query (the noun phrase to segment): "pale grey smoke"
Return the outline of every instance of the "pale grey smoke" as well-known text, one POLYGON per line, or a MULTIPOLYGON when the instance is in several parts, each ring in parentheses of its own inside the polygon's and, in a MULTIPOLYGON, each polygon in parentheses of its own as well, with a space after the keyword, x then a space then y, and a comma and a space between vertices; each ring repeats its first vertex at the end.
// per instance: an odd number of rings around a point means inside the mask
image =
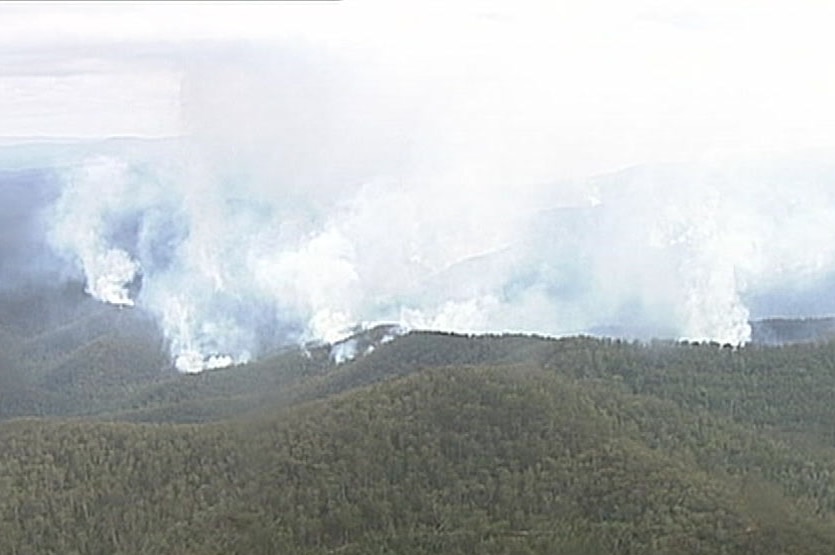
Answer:
POLYGON ((102 158, 92 160, 68 179, 62 194, 55 208, 56 217, 49 238, 54 246, 60 251, 74 254, 81 266, 86 282, 86 291, 96 299, 112 304, 132 306, 134 302, 129 295, 127 287, 135 278, 140 266, 128 253, 108 241, 107 220, 124 217, 124 209, 132 203, 129 199, 132 194, 130 182, 125 174, 128 170, 126 164, 116 160, 102 158))
POLYGON ((738 344, 750 338, 748 299, 767 298, 770 291, 791 286, 798 292, 834 274, 835 250, 830 222, 835 221, 835 194, 829 188, 834 169, 812 159, 776 163, 657 166, 630 170, 575 183, 552 183, 529 188, 537 197, 536 206, 498 201, 496 191, 460 196, 436 183, 404 183, 380 177, 354 188, 342 200, 312 209, 318 190, 306 198, 301 190, 286 198, 301 210, 285 206, 282 190, 242 188, 207 172, 192 150, 182 148, 170 154, 179 160, 93 158, 68 174, 65 191, 54 206, 52 245, 73 256, 86 278, 89 294, 109 303, 137 305, 157 315, 169 339, 176 366, 186 372, 244 362, 278 343, 339 340, 361 323, 390 320, 411 327, 471 332, 518 331, 559 334, 595 331, 707 339, 738 344), (141 287, 133 298, 129 286, 141 276, 141 287), (127 226, 135 231, 127 239, 119 234, 127 226))
POLYGON ((245 362, 282 343, 340 340, 358 324, 389 321, 408 327, 473 332, 524 331, 555 335, 610 330, 641 336, 657 335, 742 343, 750 337, 751 301, 763 306, 771 291, 817 287, 835 271, 835 192, 831 186, 835 173, 822 156, 778 163, 765 160, 646 166, 602 176, 554 180, 559 150, 549 135, 530 132, 557 122, 533 117, 536 108, 507 107, 498 91, 480 92, 477 110, 469 109, 458 83, 408 81, 373 65, 359 67, 337 57, 312 50, 290 51, 274 56, 235 58, 227 64, 193 65, 183 85, 183 103, 191 135, 162 149, 128 145, 104 156, 86 156, 65 172, 65 188, 52 209, 51 244, 85 276, 88 292, 102 301, 139 307, 156 315, 170 343, 175 366, 187 372, 245 362))
POLYGON ((357 339, 349 339, 335 344, 334 344, 330 352, 330 357, 337 365, 354 359, 357 354, 357 339))

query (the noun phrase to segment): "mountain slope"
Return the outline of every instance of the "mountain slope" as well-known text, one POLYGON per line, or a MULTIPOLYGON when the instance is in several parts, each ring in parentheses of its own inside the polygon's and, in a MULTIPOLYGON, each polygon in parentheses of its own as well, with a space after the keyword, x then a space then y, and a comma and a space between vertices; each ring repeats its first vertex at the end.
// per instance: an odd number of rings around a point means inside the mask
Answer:
MULTIPOLYGON (((255 363, 183 376, 166 366, 162 346, 133 310, 67 315, 68 330, 52 329, 30 336, 33 345, 61 343, 68 332, 82 343, 68 352, 55 349, 29 371, 0 372, 1 414, 51 414, 62 418, 0 421, 0 486, 0 552, 65 553, 559 553, 832 553, 835 543, 835 437, 831 426, 835 372, 835 342, 770 347, 664 342, 643 343, 581 337, 554 339, 526 336, 470 336, 418 331, 390 340, 385 329, 370 330, 352 340, 361 355, 338 364, 329 345, 289 350, 255 363)), ((26 337, 6 326, 0 365, 25 355, 26 337)))
POLYGON ((770 452, 777 466, 796 458, 786 446, 753 435, 726 421, 708 419, 702 440, 680 435, 694 425, 672 403, 656 402, 563 377, 531 365, 438 369, 234 423, 186 426, 39 421, 10 422, 0 426, 0 437, 7 448, 0 456, 0 479, 8 493, 2 501, 0 547, 5 553, 27 544, 34 552, 221 553, 529 553, 830 553, 835 540, 831 516, 818 517, 800 495, 792 495, 757 471, 732 462, 719 472, 691 455, 710 441, 719 459, 743 444, 750 453, 770 452), (661 429, 676 439, 659 441, 652 440, 661 429))

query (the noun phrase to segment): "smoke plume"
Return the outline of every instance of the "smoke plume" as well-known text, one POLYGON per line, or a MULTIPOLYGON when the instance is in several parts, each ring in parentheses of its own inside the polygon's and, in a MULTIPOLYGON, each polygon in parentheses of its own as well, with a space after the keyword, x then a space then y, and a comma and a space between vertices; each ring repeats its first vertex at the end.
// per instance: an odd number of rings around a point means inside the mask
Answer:
POLYGON ((523 86, 497 92, 487 82, 463 90, 459 80, 409 79, 385 63, 361 65, 312 48, 236 58, 225 64, 193 62, 184 78, 182 102, 188 135, 160 147, 136 142, 100 155, 90 151, 62 170, 63 190, 49 209, 49 244, 85 280, 87 293, 101 301, 145 310, 156 316, 169 341, 175 366, 187 372, 245 362, 283 344, 341 339, 358 325, 389 321, 408 327, 473 332, 602 333, 706 339, 739 344, 749 340, 751 316, 820 312, 835 309, 832 296, 820 296, 835 275, 835 243, 831 224, 835 219, 835 169, 824 156, 641 166, 591 177, 566 178, 559 145, 546 130, 559 126, 565 112, 526 106, 523 86))

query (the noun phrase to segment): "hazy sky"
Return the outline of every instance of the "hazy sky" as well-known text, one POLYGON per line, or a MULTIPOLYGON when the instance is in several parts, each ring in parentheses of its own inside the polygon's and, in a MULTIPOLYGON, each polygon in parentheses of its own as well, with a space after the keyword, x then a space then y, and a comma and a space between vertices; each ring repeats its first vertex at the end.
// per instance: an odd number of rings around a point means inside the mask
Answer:
MULTIPOLYGON (((103 136, 118 135, 165 136, 188 132, 182 113, 181 85, 196 61, 204 68, 234 65, 224 54, 237 49, 315 48, 337 53, 349 72, 373 67, 377 79, 391 79, 427 98, 425 108, 448 122, 445 132, 465 153, 472 138, 499 135, 515 137, 529 145, 521 164, 545 159, 549 169, 571 175, 607 170, 629 164, 672 159, 704 159, 745 151, 786 150, 835 145, 835 73, 830 70, 835 37, 831 30, 835 7, 832 2, 706 1, 383 2, 348 0, 341 2, 89 2, 17 2, 0 4, 0 136, 103 136)), ((481 142, 471 156, 483 156, 490 149, 481 142)))

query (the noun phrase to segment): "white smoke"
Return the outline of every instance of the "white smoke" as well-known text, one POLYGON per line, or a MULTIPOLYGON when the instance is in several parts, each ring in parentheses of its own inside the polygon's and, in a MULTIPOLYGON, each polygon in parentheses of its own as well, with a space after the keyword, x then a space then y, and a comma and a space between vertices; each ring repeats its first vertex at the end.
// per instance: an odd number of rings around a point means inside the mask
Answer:
POLYGON ((380 61, 364 64, 313 49, 297 49, 190 66, 183 83, 183 103, 189 135, 163 153, 144 154, 141 148, 85 160, 67 173, 65 191, 53 209, 51 242, 84 275, 89 293, 102 301, 139 307, 156 315, 169 341, 175 366, 185 373, 245 362, 281 344, 341 340, 359 323, 398 322, 407 327, 471 332, 520 331, 559 335, 611 328, 629 333, 707 339, 738 344, 749 339, 752 306, 766 306, 770 292, 817 287, 834 274, 835 171, 818 158, 781 164, 764 160, 643 167, 591 178, 561 179, 561 144, 554 133, 571 109, 549 110, 550 91, 539 89, 528 99, 524 82, 497 87, 480 66, 475 86, 465 86, 468 67, 461 62, 462 76, 431 75, 413 79, 380 61))
POLYGON ((835 242, 829 222, 835 221, 835 192, 829 188, 835 169, 819 161, 694 164, 638 168, 582 181, 529 186, 536 204, 507 200, 491 186, 481 196, 472 182, 461 196, 443 180, 407 184, 378 177, 350 190, 338 201, 311 208, 319 191, 296 191, 286 197, 280 189, 228 185, 235 176, 210 174, 191 148, 172 149, 169 161, 132 154, 120 159, 94 157, 68 173, 64 193, 53 208, 52 244, 78 264, 92 296, 112 304, 136 305, 156 315, 169 340, 175 366, 186 373, 245 362, 277 345, 315 340, 336 343, 363 323, 394 320, 406 327, 471 332, 522 331, 556 335, 610 329, 642 335, 661 335, 741 344, 749 339, 750 304, 789 287, 801 293, 835 274, 835 242))
POLYGON ((134 302, 129 296, 127 285, 135 279, 140 265, 125 251, 110 244, 105 230, 107 217, 120 217, 122 208, 131 204, 127 197, 130 193, 127 188, 127 165, 118 161, 100 158, 93 160, 69 178, 66 186, 55 208, 54 226, 50 238, 52 242, 60 251, 74 255, 85 276, 87 292, 96 299, 112 304, 132 306, 134 302))
MULTIPOLYGON (((332 346, 330 353, 330 357, 337 365, 354 359, 357 355, 357 339, 349 339, 345 341, 338 342, 332 346)), ((373 349, 373 345, 368 347, 373 349)))

